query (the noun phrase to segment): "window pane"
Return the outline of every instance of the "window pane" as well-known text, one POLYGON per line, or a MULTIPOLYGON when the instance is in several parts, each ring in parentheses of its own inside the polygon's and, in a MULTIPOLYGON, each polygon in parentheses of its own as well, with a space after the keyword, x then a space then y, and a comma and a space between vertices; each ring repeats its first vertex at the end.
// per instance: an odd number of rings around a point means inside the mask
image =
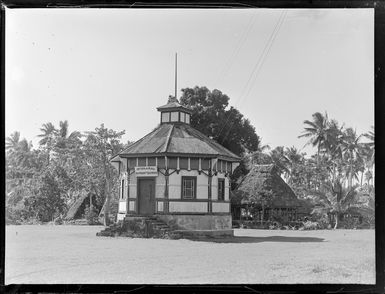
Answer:
POLYGON ((158 161, 157 159, 158 163, 158 167, 161 168, 165 168, 165 158, 163 157, 158 157, 158 161))
POLYGON ((177 167, 177 158, 175 157, 169 157, 168 160, 168 167, 174 169, 178 168, 177 167))
POLYGON ((202 170, 208 170, 209 168, 209 159, 202 159, 201 162, 201 166, 202 170))
POLYGON ((212 169, 215 171, 219 170, 218 169, 218 161, 214 161, 212 169))
POLYGON ((227 172, 231 173, 232 172, 231 169, 232 165, 231 162, 227 162, 227 172))
POLYGON ((190 169, 194 170, 198 170, 199 166, 199 159, 197 158, 190 158, 190 169))
POLYGON ((171 112, 171 121, 174 122, 178 121, 178 114, 180 113, 176 112, 171 112))
POLYGON ((179 168, 182 169, 187 169, 188 167, 188 158, 186 157, 181 157, 179 160, 179 168))
POLYGON ((161 118, 162 122, 169 122, 169 112, 162 112, 162 117, 161 115, 162 119, 161 118))
POLYGON ((122 180, 121 183, 121 199, 125 198, 124 197, 124 180, 122 180))
POLYGON ((129 158, 128 163, 129 167, 131 168, 136 166, 136 158, 129 158))
POLYGON ((155 166, 156 165, 156 161, 155 157, 149 157, 148 160, 148 166, 155 166))
POLYGON ((224 179, 218 179, 218 200, 224 200, 224 190, 225 186, 224 183, 225 185, 224 179))
POLYGON ((146 166, 146 158, 139 158, 138 161, 138 166, 146 166))
POLYGON ((192 187, 192 181, 190 180, 185 180, 185 185, 186 189, 191 189, 192 187))
POLYGON ((180 116, 181 114, 180 120, 181 122, 185 122, 185 114, 186 113, 182 112, 181 112, 180 116))
POLYGON ((190 121, 190 115, 188 114, 186 114, 186 123, 188 123, 189 125, 190 121))
POLYGON ((182 198, 187 199, 194 199, 195 197, 195 188, 196 178, 184 177, 182 177, 182 198))

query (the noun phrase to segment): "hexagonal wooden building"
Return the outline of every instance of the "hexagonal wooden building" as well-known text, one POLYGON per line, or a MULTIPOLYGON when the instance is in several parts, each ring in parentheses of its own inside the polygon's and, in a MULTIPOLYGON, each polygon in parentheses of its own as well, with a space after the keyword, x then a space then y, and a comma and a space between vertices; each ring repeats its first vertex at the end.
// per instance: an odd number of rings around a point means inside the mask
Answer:
POLYGON ((176 98, 170 97, 167 104, 156 108, 160 113, 160 123, 157 128, 116 155, 111 159, 111 163, 119 170, 120 178, 120 195, 118 220, 133 216, 154 216, 168 224, 172 224, 183 230, 231 230, 230 195, 230 185, 229 176, 239 164, 241 158, 236 155, 189 125, 192 110, 180 104, 176 98))

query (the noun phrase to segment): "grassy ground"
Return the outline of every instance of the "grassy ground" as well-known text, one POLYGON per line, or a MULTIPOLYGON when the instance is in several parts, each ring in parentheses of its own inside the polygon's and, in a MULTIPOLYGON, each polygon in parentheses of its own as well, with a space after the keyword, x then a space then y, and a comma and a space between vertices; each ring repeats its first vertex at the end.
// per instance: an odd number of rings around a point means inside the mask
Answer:
POLYGON ((98 237, 94 235, 104 227, 97 226, 6 226, 6 261, 5 272, 6 284, 17 283, 59 283, 63 284, 82 283, 133 283, 180 284, 191 283, 195 284, 266 283, 352 283, 375 284, 375 247, 374 230, 300 231, 279 231, 235 229, 235 239, 214 242, 204 241, 118 238, 98 237))

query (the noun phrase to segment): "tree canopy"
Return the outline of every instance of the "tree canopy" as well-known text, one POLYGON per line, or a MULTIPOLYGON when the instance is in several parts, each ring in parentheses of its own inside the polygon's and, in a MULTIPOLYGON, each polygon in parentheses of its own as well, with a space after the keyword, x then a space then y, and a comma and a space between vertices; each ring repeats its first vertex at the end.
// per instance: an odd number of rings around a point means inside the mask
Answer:
POLYGON ((211 91, 205 87, 197 87, 192 88, 186 88, 182 89, 182 96, 180 99, 181 104, 190 107, 193 111, 191 121, 191 125, 195 128, 213 139, 234 153, 240 156, 246 151, 255 151, 259 149, 261 142, 260 137, 256 134, 255 129, 250 123, 237 109, 232 106, 228 107, 230 98, 217 89, 211 91))

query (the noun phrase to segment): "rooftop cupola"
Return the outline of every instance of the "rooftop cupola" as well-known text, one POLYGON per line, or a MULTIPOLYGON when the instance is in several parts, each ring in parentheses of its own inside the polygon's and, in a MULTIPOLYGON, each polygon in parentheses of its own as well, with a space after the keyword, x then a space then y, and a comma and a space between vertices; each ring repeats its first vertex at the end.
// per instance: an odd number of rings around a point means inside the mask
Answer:
POLYGON ((190 119, 192 112, 192 110, 180 104, 177 98, 173 96, 170 95, 167 104, 159 107, 157 109, 161 114, 161 124, 168 123, 181 123, 190 124, 190 119))

